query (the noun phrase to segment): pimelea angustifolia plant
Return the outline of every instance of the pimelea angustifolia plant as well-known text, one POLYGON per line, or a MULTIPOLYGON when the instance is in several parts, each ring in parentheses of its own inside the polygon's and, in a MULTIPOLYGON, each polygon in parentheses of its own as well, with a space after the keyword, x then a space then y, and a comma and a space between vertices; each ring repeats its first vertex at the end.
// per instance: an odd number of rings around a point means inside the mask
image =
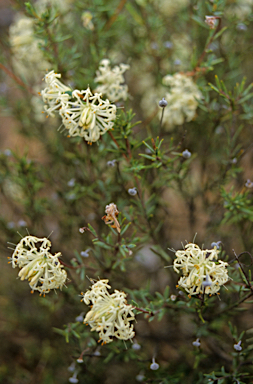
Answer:
POLYGON ((13 9, 7 8, 0 19, 1 35, 0 91, 2 126, 0 141, 0 191, 1 213, 0 227, 1 259, 0 300, 1 358, 0 381, 6 383, 27 383, 48 384, 83 383, 224 384, 253 382, 252 296, 253 198, 252 180, 253 136, 252 88, 253 76, 251 68, 253 20, 253 2, 244 0, 183 0, 177 1, 129 0, 37 0, 31 3, 12 0, 13 9))

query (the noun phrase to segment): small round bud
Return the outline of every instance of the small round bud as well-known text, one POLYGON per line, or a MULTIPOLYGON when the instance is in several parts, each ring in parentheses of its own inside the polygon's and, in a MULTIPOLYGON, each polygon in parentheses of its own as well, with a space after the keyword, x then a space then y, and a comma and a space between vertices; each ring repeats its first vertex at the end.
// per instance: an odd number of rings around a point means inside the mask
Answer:
POLYGON ((9 149, 5 149, 7 150, 3 150, 5 151, 3 152, 5 156, 11 156, 12 154, 11 150, 9 149))
POLYGON ((165 108, 168 104, 166 100, 164 99, 166 98, 161 98, 163 99, 159 101, 159 105, 161 108, 165 108))
POLYGON ((113 159, 115 160, 108 161, 107 164, 108 167, 114 167, 117 160, 113 159))
POLYGON ((153 370, 158 370, 159 368, 159 364, 154 361, 154 358, 153 361, 151 365, 150 364, 150 369, 153 370))
POLYGON ((218 250, 220 248, 220 244, 223 242, 219 241, 217 242, 212 242, 211 245, 212 248, 216 247, 218 250))
POLYGON ((26 221, 22 220, 20 220, 19 219, 18 224, 20 227, 25 227, 27 225, 26 221))
POLYGON ((74 376, 70 378, 69 377, 69 382, 73 384, 75 384, 79 382, 80 381, 76 378, 78 377, 74 377, 74 376))
POLYGON ((82 251, 81 251, 80 255, 83 257, 89 257, 89 254, 90 248, 86 249, 88 250, 82 251))
POLYGON ((75 178, 73 178, 69 180, 67 184, 69 187, 73 187, 75 184, 75 178))
POLYGON ((66 198, 67 200, 71 200, 70 201, 75 199, 76 198, 76 194, 74 193, 70 193, 66 198))
POLYGON ((158 48, 158 47, 157 43, 153 42, 150 44, 150 45, 153 50, 157 50, 158 48))
POLYGON ((164 46, 168 49, 171 49, 173 47, 173 43, 169 41, 165 41, 167 42, 164 42, 164 46))
POLYGON ((128 189, 128 193, 132 196, 135 196, 137 194, 137 190, 135 186, 134 188, 132 188, 128 189))
POLYGON ((176 300, 177 296, 172 294, 170 297, 171 300, 174 301, 176 300))
POLYGON ((194 345, 192 346, 199 347, 200 347, 201 344, 198 337, 192 344, 194 345))
POLYGON ((188 149, 187 149, 182 152, 182 156, 187 159, 191 157, 191 153, 192 152, 188 151, 188 149))
POLYGON ((215 131, 216 134, 220 134, 224 132, 224 128, 220 125, 218 126, 217 127, 215 131))
POLYGON ((72 362, 70 366, 67 368, 69 372, 74 372, 75 370, 75 362, 72 362))
POLYGON ((235 263, 234 266, 235 269, 237 269, 241 268, 239 264, 240 263, 235 263))
POLYGON ((174 61, 174 65, 178 66, 181 65, 181 60, 180 59, 177 59, 174 61))
POLYGON ((141 349, 141 345, 140 345, 136 342, 135 341, 132 345, 132 349, 138 351, 136 350, 140 350, 141 349))
POLYGON ((100 356, 102 354, 98 351, 99 350, 95 351, 93 355, 96 356, 100 356))
POLYGON ((80 356, 76 361, 78 361, 76 362, 80 364, 83 363, 83 360, 80 356))
POLYGON ((7 224, 7 228, 10 229, 16 228, 15 227, 15 223, 13 222, 8 222, 7 224))
POLYGON ((202 285, 205 289, 205 287, 209 287, 212 286, 212 282, 208 274, 207 273, 205 279, 202 283, 202 285))
POLYGON ((253 186, 253 181, 252 183, 250 179, 247 179, 246 184, 245 182, 245 187, 248 188, 252 188, 253 186))
POLYGON ((241 340, 236 344, 234 344, 234 349, 239 352, 242 350, 241 344, 241 340))
POLYGON ((79 232, 82 233, 84 233, 85 232, 84 228, 79 228, 79 232))
POLYGON ((238 31, 246 31, 247 30, 247 26, 245 24, 241 23, 239 23, 236 28, 238 31))
POLYGON ((82 323, 84 319, 84 315, 83 317, 84 312, 83 311, 80 315, 75 318, 76 323, 77 322, 81 322, 82 323))
POLYGON ((144 380, 145 376, 143 374, 139 374, 136 376, 136 380, 140 382, 142 382, 144 380))

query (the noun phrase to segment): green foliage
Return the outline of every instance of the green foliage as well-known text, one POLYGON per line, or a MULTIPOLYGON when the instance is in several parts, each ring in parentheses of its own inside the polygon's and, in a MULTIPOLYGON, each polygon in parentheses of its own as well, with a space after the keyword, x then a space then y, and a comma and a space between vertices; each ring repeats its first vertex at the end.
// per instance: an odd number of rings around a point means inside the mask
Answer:
MULTIPOLYGON (((27 23, 12 39, 10 30, 3 30, 1 61, 0 107, 3 120, 0 159, 0 192, 1 216, 0 221, 1 265, 1 329, 5 342, 0 347, 3 363, 0 369, 0 383, 66 383, 71 376, 85 383, 181 383, 213 384, 252 383, 253 328, 251 328, 253 284, 252 279, 253 216, 252 199, 252 99, 253 95, 252 52, 253 11, 250 2, 226 0, 201 1, 101 0, 44 1, 28 2, 16 0, 12 6, 27 23), (110 59, 112 68, 126 62, 130 67, 124 75, 129 93, 127 100, 116 100, 117 114, 112 129, 106 132, 91 146, 81 137, 72 137, 61 120, 62 104, 53 110, 55 117, 42 115, 43 103, 37 93, 47 86, 41 79, 52 70, 61 74, 60 80, 71 89, 65 92, 72 104, 72 113, 78 108, 72 96, 72 90, 96 89, 99 63, 106 58, 110 59), (29 294, 28 281, 16 280, 17 272, 6 265, 7 240, 12 251, 19 240, 18 232, 23 236, 51 237, 53 254, 61 252, 60 260, 68 275, 66 286, 57 295, 52 292, 44 297, 29 294), (98 330, 82 323, 90 308, 80 299, 93 282, 108 279, 112 291, 124 291, 135 315, 133 343, 116 339, 105 345, 98 344, 98 330), (174 252, 184 248, 184 239, 210 250, 214 241, 219 248, 219 258, 227 263, 229 279, 218 295, 198 294, 189 295, 178 283, 179 276, 173 268, 174 252), (201 95, 192 97, 190 88, 172 93, 173 86, 164 86, 163 77, 180 74, 196 86, 201 95), (116 204, 119 212, 113 218, 104 211, 110 203, 116 204), (204 20, 207 15, 215 17, 213 30, 204 20), (163 97, 169 102, 163 110, 158 103, 163 97), (160 366, 152 370, 154 361, 160 366)), ((83 113, 78 126, 89 129, 89 119, 83 113)), ((18 19, 12 22, 17 27, 18 19)))

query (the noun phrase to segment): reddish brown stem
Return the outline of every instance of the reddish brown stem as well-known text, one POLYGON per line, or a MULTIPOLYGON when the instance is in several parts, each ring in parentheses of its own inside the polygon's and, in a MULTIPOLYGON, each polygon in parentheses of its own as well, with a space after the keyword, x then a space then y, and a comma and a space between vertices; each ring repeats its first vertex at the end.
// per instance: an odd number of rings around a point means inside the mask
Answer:
POLYGON ((133 309, 135 309, 143 313, 148 314, 151 316, 154 316, 156 314, 152 311, 150 311, 144 310, 138 307, 134 307, 133 309))
POLYGON ((112 25, 116 20, 119 14, 122 10, 124 6, 127 1, 128 0, 121 0, 117 8, 114 13, 105 25, 104 29, 107 30, 109 30, 112 25))
POLYGON ((0 69, 1 69, 9 76, 19 85, 23 88, 24 88, 30 93, 37 96, 37 94, 33 89, 28 86, 18 77, 10 70, 1 63, 0 64, 0 69))
MULTIPOLYGON (((120 150, 120 147, 117 141, 114 137, 111 131, 108 131, 108 132, 111 137, 113 141, 120 150)), ((128 162, 129 160, 125 154, 123 154, 123 155, 128 162)))
POLYGON ((221 18, 218 16, 214 17, 219 20, 218 24, 213 35, 208 43, 207 43, 194 68, 193 71, 185 73, 188 74, 186 75, 192 76, 196 75, 196 71, 197 72, 205 71, 207 69, 205 68, 201 68, 199 67, 202 62, 204 59, 206 55, 207 51, 208 48, 213 41, 215 36, 220 29, 221 25, 221 18))

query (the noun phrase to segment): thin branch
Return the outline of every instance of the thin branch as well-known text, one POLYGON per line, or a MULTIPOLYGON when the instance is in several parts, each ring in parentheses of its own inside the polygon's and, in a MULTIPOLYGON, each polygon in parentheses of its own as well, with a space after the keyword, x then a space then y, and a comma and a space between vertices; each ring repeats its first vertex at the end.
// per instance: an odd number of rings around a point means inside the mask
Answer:
POLYGON ((30 93, 34 95, 38 96, 36 92, 34 92, 34 90, 28 86, 18 77, 10 70, 1 63, 0 64, 0 69, 1 69, 10 77, 19 85, 30 93))
POLYGON ((124 6, 127 1, 128 0, 121 0, 117 8, 114 13, 105 25, 104 28, 104 29, 108 31, 112 25, 116 20, 119 14, 122 10, 124 6))

